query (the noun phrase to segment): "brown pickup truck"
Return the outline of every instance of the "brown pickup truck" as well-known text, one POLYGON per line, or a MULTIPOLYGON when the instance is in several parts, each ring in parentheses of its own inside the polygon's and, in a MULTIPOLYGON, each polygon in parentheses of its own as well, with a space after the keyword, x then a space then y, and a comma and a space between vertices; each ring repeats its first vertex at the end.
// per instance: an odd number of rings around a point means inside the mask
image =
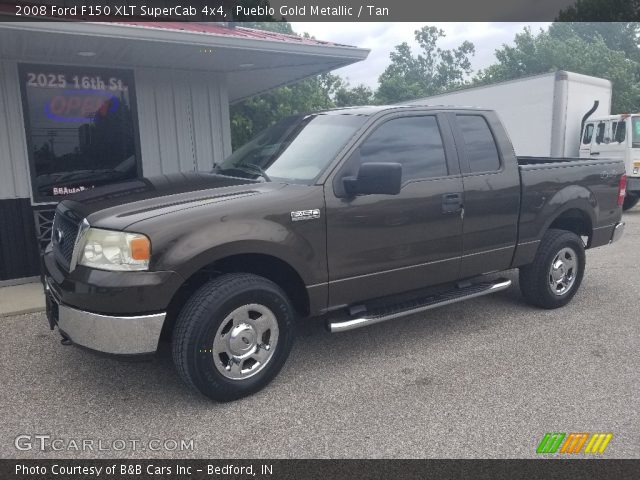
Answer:
POLYGON ((491 111, 466 108, 398 106, 341 109, 287 118, 264 131, 209 172, 185 173, 125 182, 78 193, 58 204, 51 243, 43 256, 50 328, 58 327, 66 342, 117 355, 155 353, 161 337, 171 340, 176 367, 185 382, 211 398, 225 402, 248 395, 265 386, 281 369, 291 349, 296 323, 310 317, 323 318, 332 332, 341 332, 509 288, 511 281, 488 274, 520 268, 520 287, 526 301, 546 309, 567 305, 579 288, 585 269, 585 249, 614 242, 622 233, 621 207, 625 194, 624 164, 617 159, 517 158, 498 117, 491 111))

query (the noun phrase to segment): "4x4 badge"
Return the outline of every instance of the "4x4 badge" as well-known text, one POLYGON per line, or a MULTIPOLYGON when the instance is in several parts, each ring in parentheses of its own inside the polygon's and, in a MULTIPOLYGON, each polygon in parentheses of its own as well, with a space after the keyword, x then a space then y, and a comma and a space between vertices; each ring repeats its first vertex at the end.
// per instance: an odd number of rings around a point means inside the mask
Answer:
POLYGON ((316 219, 320 218, 320 209, 313 209, 309 210, 291 211, 291 221, 298 221, 316 219))

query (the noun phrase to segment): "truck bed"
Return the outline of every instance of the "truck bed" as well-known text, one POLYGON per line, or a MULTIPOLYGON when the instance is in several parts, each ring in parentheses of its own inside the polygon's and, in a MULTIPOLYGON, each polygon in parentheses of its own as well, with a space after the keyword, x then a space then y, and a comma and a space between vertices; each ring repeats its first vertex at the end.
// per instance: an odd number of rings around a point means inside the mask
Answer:
POLYGON ((520 175, 521 210, 519 228, 519 244, 540 240, 540 232, 547 231, 549 219, 557 218, 563 211, 565 216, 574 217, 574 221, 579 221, 582 217, 591 227, 592 233, 589 246, 597 246, 608 242, 610 238, 610 229, 619 219, 620 213, 617 198, 620 176, 625 172, 622 160, 607 158, 590 159, 571 157, 524 157, 517 157, 518 168, 520 175))
POLYGON ((517 156, 518 166, 538 166, 553 167, 559 164, 565 164, 570 163, 574 166, 581 166, 602 165, 614 163, 618 163, 618 160, 606 158, 588 159, 577 157, 544 157, 522 156, 517 156))

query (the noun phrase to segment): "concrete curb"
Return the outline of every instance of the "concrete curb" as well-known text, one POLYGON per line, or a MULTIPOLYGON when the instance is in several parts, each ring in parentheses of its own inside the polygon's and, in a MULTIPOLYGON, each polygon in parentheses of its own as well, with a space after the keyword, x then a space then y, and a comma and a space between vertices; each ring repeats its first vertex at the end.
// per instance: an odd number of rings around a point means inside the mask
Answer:
POLYGON ((44 311, 45 309, 45 299, 42 285, 38 282, 24 284, 4 287, 0 287, 0 318, 4 317, 44 311))
POLYGON ((22 310, 15 310, 4 312, 0 312, 0 318, 22 315, 32 313, 36 313, 45 311, 45 307, 36 307, 32 308, 26 308, 22 310))

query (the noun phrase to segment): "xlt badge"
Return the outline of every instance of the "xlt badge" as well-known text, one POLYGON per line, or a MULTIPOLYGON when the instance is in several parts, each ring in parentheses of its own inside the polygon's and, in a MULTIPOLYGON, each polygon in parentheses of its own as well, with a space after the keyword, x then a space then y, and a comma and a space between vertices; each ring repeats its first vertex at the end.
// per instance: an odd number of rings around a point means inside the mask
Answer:
POLYGON ((320 209, 311 209, 307 210, 293 211, 291 213, 291 221, 298 221, 316 219, 320 218, 320 209))

